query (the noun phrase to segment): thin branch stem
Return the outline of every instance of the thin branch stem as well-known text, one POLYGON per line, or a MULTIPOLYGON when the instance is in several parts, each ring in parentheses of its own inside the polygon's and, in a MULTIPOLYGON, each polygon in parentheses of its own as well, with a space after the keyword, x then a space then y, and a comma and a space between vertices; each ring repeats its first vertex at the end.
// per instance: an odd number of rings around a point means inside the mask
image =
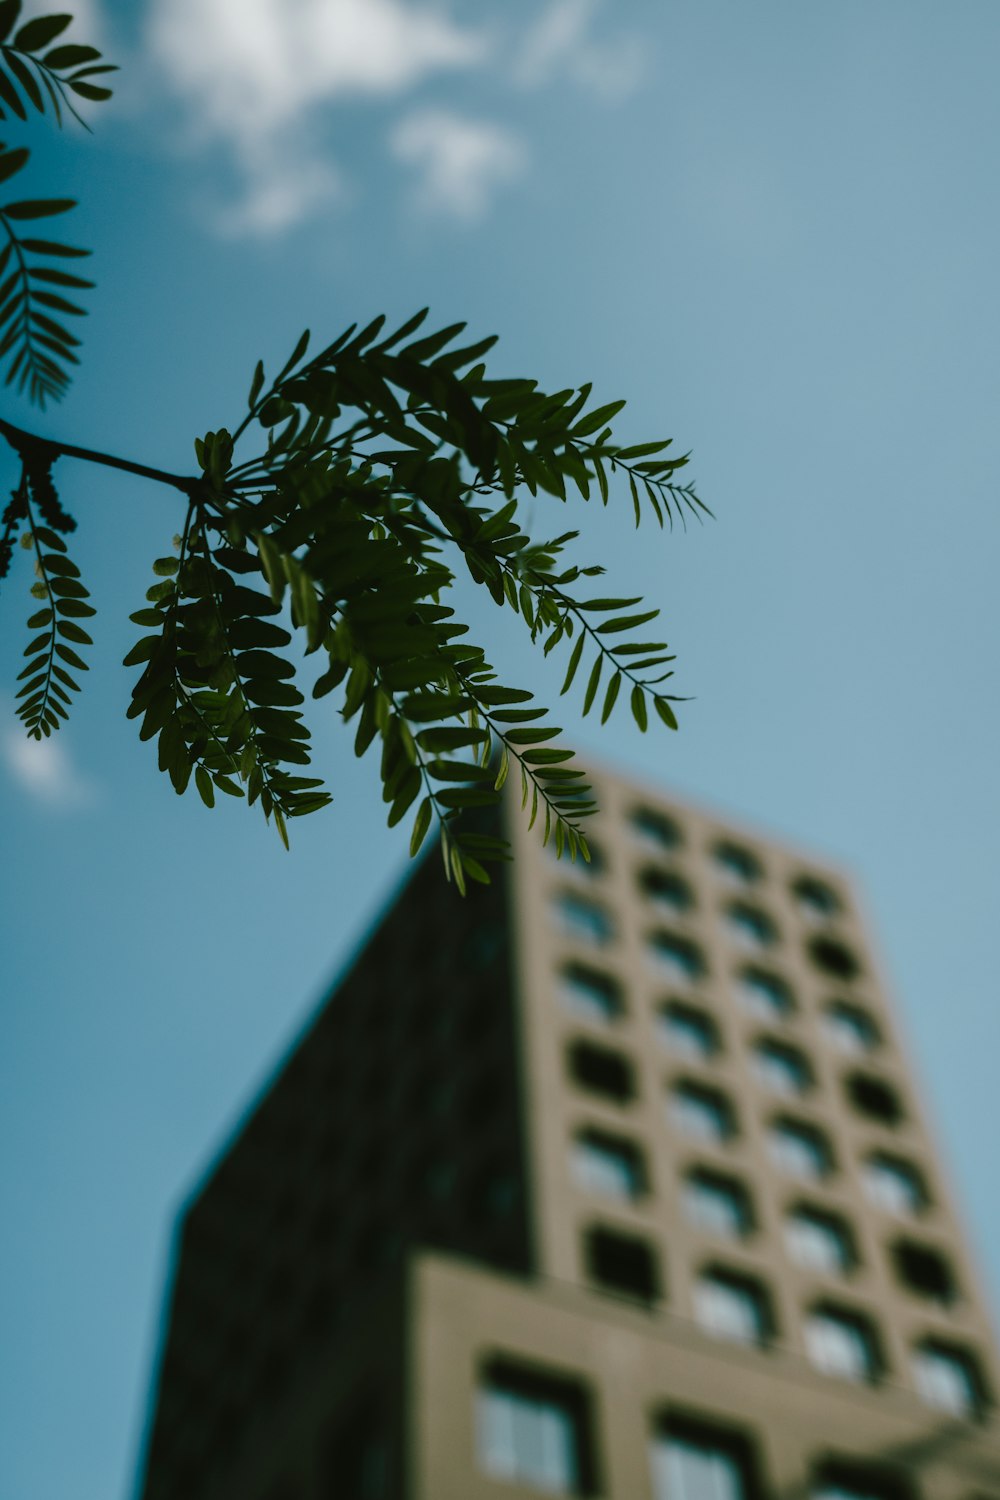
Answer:
POLYGON ((202 476, 185 476, 176 474, 102 452, 37 436, 0 418, 0 433, 22 457, 34 450, 38 454, 44 454, 52 461, 60 457, 68 457, 113 468, 175 488, 193 498, 204 481, 202 476))

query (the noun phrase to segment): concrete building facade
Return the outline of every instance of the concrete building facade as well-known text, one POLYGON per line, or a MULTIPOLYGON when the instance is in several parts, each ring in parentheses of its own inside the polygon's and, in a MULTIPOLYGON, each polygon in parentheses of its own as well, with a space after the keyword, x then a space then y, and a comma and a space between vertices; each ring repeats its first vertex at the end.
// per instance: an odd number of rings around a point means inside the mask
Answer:
POLYGON ((922 1500, 1000 1500, 1000 1430, 993 1414, 1000 1369, 978 1276, 954 1211, 855 890, 841 870, 609 774, 597 774, 592 863, 557 861, 510 803, 503 812, 516 857, 494 884, 460 902, 431 859, 417 869, 184 1213, 141 1492, 146 1500, 510 1500, 535 1493, 605 1496, 607 1500, 922 1500))

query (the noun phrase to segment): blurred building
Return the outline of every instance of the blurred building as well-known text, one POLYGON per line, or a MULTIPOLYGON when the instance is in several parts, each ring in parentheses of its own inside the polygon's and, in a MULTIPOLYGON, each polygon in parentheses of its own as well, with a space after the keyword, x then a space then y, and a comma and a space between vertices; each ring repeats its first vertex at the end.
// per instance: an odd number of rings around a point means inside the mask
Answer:
POLYGON ((986 1500, 1000 1496, 1000 1429, 991 1412, 1000 1372, 976 1271, 957 1221, 855 892, 839 869, 604 773, 590 865, 556 862, 512 805, 506 814, 517 857, 492 884, 459 901, 433 856, 416 869, 183 1215, 141 1494, 152 1500, 511 1500, 538 1492, 637 1500, 986 1500))

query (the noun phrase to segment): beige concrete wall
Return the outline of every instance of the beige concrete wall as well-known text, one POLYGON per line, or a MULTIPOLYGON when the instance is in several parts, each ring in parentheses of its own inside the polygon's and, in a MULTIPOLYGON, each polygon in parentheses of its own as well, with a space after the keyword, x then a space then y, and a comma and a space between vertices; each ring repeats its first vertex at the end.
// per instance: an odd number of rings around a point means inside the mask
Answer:
POLYGON ((674 1412, 699 1417, 748 1437, 756 1454, 764 1494, 789 1500, 807 1495, 813 1465, 831 1457, 905 1470, 919 1500, 967 1500, 974 1494, 1000 1493, 1000 1452, 995 1433, 966 1422, 929 1421, 924 1407, 905 1389, 872 1392, 817 1374, 794 1352, 720 1349, 691 1325, 664 1313, 649 1315, 564 1285, 528 1286, 440 1257, 425 1256, 414 1262, 410 1359, 412 1491, 408 1500, 519 1500, 528 1490, 484 1474, 477 1451, 474 1410, 476 1387, 484 1366, 496 1356, 580 1383, 589 1394, 603 1500, 652 1500, 648 1448, 657 1419, 674 1412))
POLYGON ((944 1169, 926 1124, 917 1082, 901 1044, 898 1023, 857 893, 845 872, 802 852, 607 773, 593 776, 602 811, 587 827, 605 865, 595 874, 544 851, 512 800, 507 816, 516 854, 511 874, 539 1269, 546 1278, 573 1285, 586 1281, 580 1247, 584 1228, 598 1221, 638 1232, 657 1246, 665 1270, 667 1307, 683 1320, 692 1317, 692 1280, 709 1259, 754 1274, 765 1284, 776 1312, 776 1343, 802 1357, 804 1312, 821 1295, 867 1315, 878 1331, 889 1383, 911 1386, 911 1349, 922 1337, 937 1336, 966 1347, 980 1363, 990 1390, 999 1391, 995 1347, 975 1265, 955 1215, 944 1169), (582 1125, 600 1125, 638 1144, 648 1163, 650 1191, 638 1204, 603 1202, 575 1184, 568 1163, 569 1142, 582 1125), (721 1166, 744 1181, 756 1205, 757 1229, 742 1243, 722 1242, 687 1223, 678 1194, 684 1172, 697 1164, 721 1166), (783 1215, 799 1199, 840 1214, 850 1226, 861 1254, 850 1277, 817 1276, 794 1265, 783 1240, 783 1215), (665 1090, 681 1077, 708 1082, 726 1092, 738 1113, 740 1128, 735 1140, 715 1147, 686 1139, 665 1117, 665 1090), (602 1102, 569 1081, 564 1060, 569 1042, 586 1035, 626 1054, 640 1079, 639 1096, 625 1108, 602 1102), (800 1184, 776 1168, 766 1148, 767 1123, 780 1112, 819 1126, 833 1145, 837 1169, 823 1183, 800 1184), (931 1203, 914 1221, 898 1219, 871 1204, 860 1173, 867 1154, 879 1148, 913 1162, 928 1181, 931 1203), (560 966, 574 959, 590 963, 621 981, 628 1013, 611 1027, 577 1019, 559 1001, 560 966), (942 1308, 903 1289, 890 1263, 888 1245, 902 1235, 940 1250, 953 1269, 961 1296, 942 1308), (670 1055, 657 1031, 657 1008, 671 996, 691 1001, 712 1016, 723 1037, 722 1053, 696 1065, 670 1055), (808 1057, 816 1084, 799 1100, 781 1101, 760 1084, 752 1069, 749 1048, 764 1034, 791 1043, 808 1057), (787 981, 796 999, 795 1015, 773 1026, 751 1017, 737 995, 737 975, 746 962, 771 970, 787 981), (823 1023, 823 1005, 838 996, 867 1010, 882 1034, 882 1045, 868 1058, 850 1060, 833 1045, 823 1023), (707 977, 689 986, 662 980, 649 956, 648 932, 660 925, 695 940, 707 958, 707 977), (904 1100, 905 1118, 892 1128, 864 1118, 848 1101, 843 1080, 855 1067, 887 1081, 904 1100), (615 937, 603 947, 562 934, 552 904, 562 890, 598 901, 612 919, 615 937), (636 881, 646 865, 679 873, 696 894, 689 913, 662 917, 636 881), (825 977, 805 951, 808 938, 820 931, 845 942, 862 960, 861 975, 847 984, 825 977), (744 899, 773 920, 779 940, 759 953, 741 947, 726 927, 727 906, 744 899), (677 850, 656 852, 638 836, 629 819, 640 806, 670 814, 683 834, 677 850), (800 875, 819 876, 840 898, 837 916, 819 923, 804 916, 791 887, 800 875), (742 888, 728 880, 712 853, 721 840, 737 843, 759 860, 762 878, 742 888))

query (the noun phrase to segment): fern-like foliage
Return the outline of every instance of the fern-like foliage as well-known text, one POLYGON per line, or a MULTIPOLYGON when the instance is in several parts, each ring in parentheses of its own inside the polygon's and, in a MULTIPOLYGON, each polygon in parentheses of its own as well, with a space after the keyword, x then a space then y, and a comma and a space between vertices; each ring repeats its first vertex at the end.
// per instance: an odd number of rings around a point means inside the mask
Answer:
MULTIPOLYGON (((594 592, 602 565, 571 560, 576 529, 534 540, 521 523, 524 496, 546 497, 552 506, 628 493, 636 527, 647 513, 662 527, 705 510, 668 441, 622 446, 610 427, 624 403, 592 404, 590 385, 546 394, 531 380, 491 380, 483 360, 495 338, 460 345, 461 323, 428 335, 423 311, 387 335, 383 318, 350 330, 310 358, 306 333, 273 381, 257 364, 244 414, 234 430, 216 429, 194 443, 200 472, 189 477, 32 435, 0 418, 0 434, 20 458, 20 481, 0 519, 0 579, 10 571, 17 539, 34 556, 33 601, 18 710, 29 734, 41 739, 64 722, 91 639, 79 621, 95 613, 64 538, 75 525, 56 496, 52 467, 61 456, 107 465, 173 488, 186 502, 174 553, 157 559, 145 605, 131 616, 144 632, 124 663, 140 669, 129 710, 179 795, 192 783, 208 807, 220 793, 257 803, 288 845, 287 821, 323 808, 331 796, 312 769, 305 689, 336 704, 359 756, 376 751, 389 825, 411 816, 413 854, 437 822, 447 875, 464 891, 467 881, 488 881, 488 863, 506 856, 502 841, 462 826, 461 814, 495 802, 513 771, 527 816, 560 853, 589 858, 584 828, 595 802, 560 728, 527 691, 505 684, 450 603, 459 571, 487 590, 498 608, 513 610, 545 656, 562 655, 561 693, 582 687, 582 713, 598 712, 603 724, 626 698, 636 725, 675 728, 672 655, 643 600, 594 592)), ((40 405, 64 393, 77 342, 64 323, 84 310, 67 297, 91 286, 63 264, 87 253, 56 240, 25 237, 21 225, 70 210, 71 199, 16 199, 0 205, 0 362, 7 361, 6 378, 40 405)), ((71 19, 59 14, 17 25, 21 0, 0 0, 0 118, 73 109, 69 94, 100 101, 109 91, 91 80, 111 70, 93 48, 56 44, 71 19)), ((25 169, 27 148, 0 146, 0 184, 25 169)))
POLYGON ((258 364, 240 426, 211 432, 195 444, 201 475, 192 483, 176 556, 158 559, 146 606, 131 617, 145 632, 125 663, 142 666, 130 709, 179 793, 192 779, 209 806, 217 790, 258 802, 286 839, 287 820, 317 810, 330 800, 318 777, 308 774, 310 746, 300 674, 288 652, 295 634, 320 665, 310 676, 313 698, 334 695, 359 755, 376 748, 389 825, 413 813, 412 850, 438 823, 448 872, 459 883, 483 879, 504 846, 460 826, 462 811, 494 802, 512 769, 518 775, 527 815, 560 850, 586 855, 585 820, 595 810, 590 790, 556 724, 528 692, 504 684, 447 599, 459 568, 488 591, 498 607, 513 610, 545 655, 563 652, 562 693, 582 683, 582 709, 609 719, 623 690, 640 730, 653 718, 674 729, 671 653, 652 625, 659 613, 634 598, 596 595, 590 583, 604 568, 568 561, 575 529, 535 542, 520 528, 519 511, 524 495, 609 500, 616 483, 626 486, 637 526, 645 509, 660 526, 704 509, 692 486, 678 479, 687 457, 668 457, 669 441, 624 447, 613 441, 610 422, 624 403, 593 406, 589 386, 546 395, 530 380, 490 380, 482 359, 494 338, 457 348, 461 325, 422 335, 422 312, 386 337, 381 317, 359 332, 353 327, 312 359, 304 335, 287 364, 270 384, 258 364), (263 428, 266 445, 239 462, 237 449, 263 428))
MULTIPOLYGON (((65 262, 90 254, 58 239, 24 235, 24 224, 63 214, 75 206, 75 200, 22 198, 0 204, 0 228, 5 236, 0 246, 0 364, 6 363, 5 380, 40 407, 64 395, 80 341, 66 326, 66 320, 84 316, 84 309, 71 298, 94 284, 67 268, 65 262)), ((101 102, 110 97, 111 90, 93 80, 115 70, 94 47, 63 43, 51 45, 69 26, 73 17, 62 14, 32 18, 15 31, 20 12, 20 0, 0 0, 0 118, 26 121, 31 111, 50 112, 61 126, 65 109, 84 127, 72 97, 101 102)), ((28 148, 0 146, 0 185, 24 170, 29 158, 28 148)))

